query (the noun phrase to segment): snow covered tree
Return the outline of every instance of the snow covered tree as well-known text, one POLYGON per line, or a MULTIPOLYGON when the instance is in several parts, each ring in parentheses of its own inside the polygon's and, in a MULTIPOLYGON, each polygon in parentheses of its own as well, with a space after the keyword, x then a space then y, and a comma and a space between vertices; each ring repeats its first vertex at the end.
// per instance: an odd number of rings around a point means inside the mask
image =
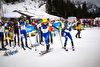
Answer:
POLYGON ((87 18, 88 17, 88 13, 86 3, 85 1, 82 6, 82 13, 84 18, 87 18))
POLYGON ((52 7, 51 0, 47 0, 46 9, 47 13, 52 14, 52 7))

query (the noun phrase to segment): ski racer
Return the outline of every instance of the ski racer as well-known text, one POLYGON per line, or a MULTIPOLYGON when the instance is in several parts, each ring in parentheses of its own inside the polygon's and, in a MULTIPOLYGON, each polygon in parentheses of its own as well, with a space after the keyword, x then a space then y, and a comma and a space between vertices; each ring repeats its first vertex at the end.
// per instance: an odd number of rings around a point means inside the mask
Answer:
POLYGON ((19 24, 18 19, 15 19, 14 26, 14 35, 15 47, 16 45, 16 35, 18 39, 18 46, 20 46, 19 43, 20 39, 19 38, 19 24))
POLYGON ((10 34, 9 38, 10 48, 12 43, 10 42, 14 42, 13 41, 14 29, 14 21, 11 17, 10 23, 9 21, 8 26, 10 34))
MULTIPOLYGON (((48 44, 49 32, 50 34, 49 30, 49 26, 53 26, 54 27, 56 28, 56 27, 50 24, 50 25, 49 24, 47 20, 47 18, 43 18, 43 22, 41 26, 41 30, 43 34, 43 36, 45 39, 46 47, 46 51, 48 51, 50 46, 49 42, 48 44)), ((59 28, 57 28, 57 29, 58 29, 59 28)))
POLYGON ((6 50, 5 46, 4 45, 4 27, 2 23, 1 24, 1 19, 0 22, 0 36, 2 43, 2 50, 6 50))
POLYGON ((26 47, 28 47, 27 40, 27 35, 25 27, 25 23, 24 18, 21 18, 20 24, 21 26, 20 25, 21 29, 20 31, 21 37, 21 44, 23 49, 25 50, 23 40, 23 34, 25 38, 25 40, 26 47))
POLYGON ((5 25, 4 23, 5 31, 4 29, 5 35, 6 47, 8 44, 7 36, 8 37, 10 37, 9 29, 8 24, 9 26, 7 19, 8 18, 4 18, 4 21, 5 25))
POLYGON ((68 40, 68 36, 70 38, 72 46, 73 49, 74 47, 73 40, 71 34, 70 35, 71 27, 70 25, 68 28, 68 23, 67 25, 64 29, 64 36, 65 38, 64 49, 66 49, 67 42, 68 40))

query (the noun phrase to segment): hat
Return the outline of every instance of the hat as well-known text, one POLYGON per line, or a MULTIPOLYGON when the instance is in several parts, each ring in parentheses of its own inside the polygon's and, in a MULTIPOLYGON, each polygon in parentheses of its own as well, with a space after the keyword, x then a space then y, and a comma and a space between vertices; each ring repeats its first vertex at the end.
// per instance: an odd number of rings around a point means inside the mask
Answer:
POLYGON ((47 18, 43 18, 43 22, 47 22, 47 18))

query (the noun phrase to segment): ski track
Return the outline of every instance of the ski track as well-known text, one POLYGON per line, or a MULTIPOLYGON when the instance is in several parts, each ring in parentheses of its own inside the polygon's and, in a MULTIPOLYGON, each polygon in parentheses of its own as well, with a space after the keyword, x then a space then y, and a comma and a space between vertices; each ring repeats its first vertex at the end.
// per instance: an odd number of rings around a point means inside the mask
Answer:
MULTIPOLYGON (((32 50, 31 50, 27 48, 25 49, 27 50, 20 49, 17 45, 17 47, 13 49, 13 48, 8 46, 6 47, 12 50, 16 49, 16 48, 18 49, 18 53, 17 53, 13 55, 7 56, 3 56, 3 55, 5 51, 0 51, 0 67, 100 67, 100 48, 99 50, 100 46, 100 30, 97 29, 99 28, 94 28, 96 29, 90 30, 91 29, 83 30, 81 32, 81 37, 82 37, 81 39, 75 38, 75 34, 78 32, 76 30, 72 30, 71 32, 73 39, 75 47, 75 51, 72 51, 71 47, 71 43, 69 39, 68 40, 67 45, 68 51, 65 51, 62 47, 60 40, 59 35, 55 35, 57 36, 52 38, 54 38, 53 41, 54 39, 54 44, 53 44, 49 47, 54 48, 51 52, 46 54, 42 56, 39 55, 40 51, 45 50, 46 46, 41 46, 41 45, 37 47, 37 51, 36 52, 34 47, 32 50)), ((63 43, 64 43, 64 37, 61 38, 63 43)), ((33 44, 34 42, 34 36, 32 42, 33 44)), ((30 42, 29 40, 28 44, 30 42)))

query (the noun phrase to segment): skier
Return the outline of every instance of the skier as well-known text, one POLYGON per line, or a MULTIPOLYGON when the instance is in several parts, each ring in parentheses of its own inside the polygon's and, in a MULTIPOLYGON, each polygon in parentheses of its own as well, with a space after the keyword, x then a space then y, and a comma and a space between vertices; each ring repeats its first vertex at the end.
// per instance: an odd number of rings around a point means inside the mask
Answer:
POLYGON ((30 24, 34 26, 35 29, 36 25, 36 21, 37 23, 36 19, 35 21, 30 24))
POLYGON ((19 23, 17 19, 15 19, 14 28, 14 35, 15 47, 16 45, 16 35, 18 39, 18 46, 20 46, 19 43, 19 23))
MULTIPOLYGON (((51 43, 52 45, 53 43, 52 31, 54 30, 52 26, 52 24, 48 18, 49 27, 50 37, 51 43)), ((48 42, 50 42, 49 40, 48 38, 48 42)))
POLYGON ((13 41, 14 29, 14 19, 12 17, 10 21, 8 24, 8 26, 10 34, 9 39, 10 46, 11 48, 11 44, 13 41))
POLYGON ((21 37, 21 44, 23 49, 25 50, 23 42, 23 34, 25 38, 25 43, 27 48, 29 48, 27 42, 27 35, 25 27, 25 23, 24 18, 21 18, 20 24, 21 26, 21 31, 20 29, 21 37))
POLYGON ((74 19, 73 26, 73 30, 76 30, 76 21, 74 19))
POLYGON ((4 27, 2 23, 1 24, 1 19, 0 21, 0 37, 2 41, 2 50, 7 50, 4 45, 4 27))
POLYGON ((30 26, 29 21, 30 20, 26 20, 26 26, 30 26))
POLYGON ((68 23, 67 25, 64 29, 64 36, 65 38, 64 49, 66 49, 67 42, 68 40, 68 36, 70 38, 73 50, 74 50, 74 46, 72 37, 70 33, 71 29, 71 26, 68 27, 68 23))
MULTIPOLYGON (((45 39, 46 47, 46 51, 48 51, 50 46, 49 42, 48 44, 49 32, 50 34, 49 29, 49 24, 47 20, 47 18, 43 18, 43 22, 41 26, 41 30, 43 34, 43 36, 45 39)), ((51 25, 52 26, 56 28, 55 26, 51 25)), ((57 27, 57 29, 58 29, 58 28, 57 27)))
POLYGON ((9 45, 8 44, 7 36, 8 37, 10 37, 9 29, 8 24, 9 26, 7 19, 8 18, 4 18, 4 21, 5 25, 4 23, 5 28, 4 33, 5 31, 5 37, 6 45, 5 46, 9 45))
POLYGON ((77 27, 77 31, 78 31, 76 35, 75 34, 76 39, 77 37, 80 38, 82 37, 80 37, 81 29, 81 22, 82 21, 78 20, 77 27))
POLYGON ((41 32, 41 27, 42 21, 40 21, 42 20, 38 21, 37 26, 37 31, 39 35, 39 42, 42 46, 43 39, 42 30, 41 32))

